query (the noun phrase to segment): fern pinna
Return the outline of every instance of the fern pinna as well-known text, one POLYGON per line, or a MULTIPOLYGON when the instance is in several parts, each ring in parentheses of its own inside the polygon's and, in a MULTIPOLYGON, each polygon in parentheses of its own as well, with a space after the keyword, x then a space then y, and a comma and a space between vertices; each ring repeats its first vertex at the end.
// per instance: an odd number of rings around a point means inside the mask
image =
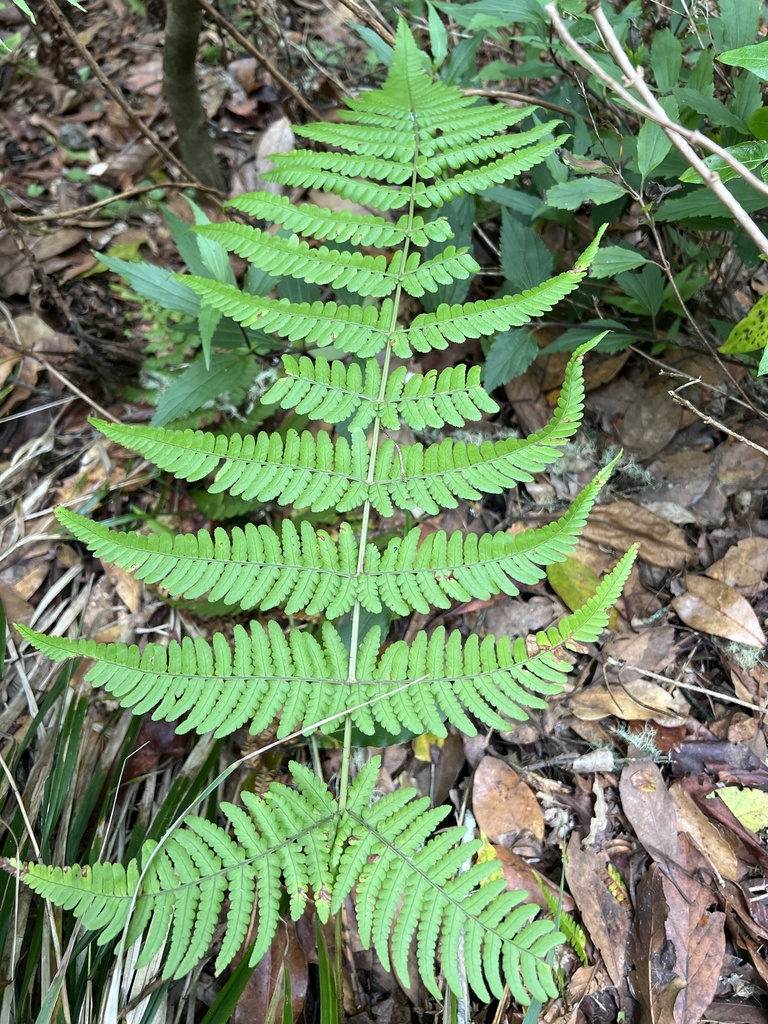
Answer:
POLYGON ((336 913, 354 889, 361 939, 407 980, 409 948, 416 942, 418 969, 427 987, 438 995, 437 954, 447 986, 460 994, 459 953, 477 997, 501 996, 506 982, 521 1003, 557 994, 547 957, 562 936, 502 880, 487 880, 492 863, 460 870, 479 844, 462 843, 463 829, 435 832, 447 812, 403 789, 374 800, 378 761, 374 758, 349 782, 352 727, 369 736, 377 729, 446 735, 449 725, 472 735, 479 724, 502 729, 562 690, 568 666, 559 654, 565 644, 597 639, 630 568, 625 557, 581 609, 530 642, 436 630, 385 646, 380 627, 364 629, 365 614, 407 615, 499 593, 516 594, 515 580, 531 585, 543 579, 545 566, 568 557, 609 470, 602 471, 558 522, 514 536, 433 533, 422 540, 417 527, 379 547, 371 538, 375 522, 400 510, 429 515, 527 480, 556 460, 581 422, 583 348, 571 360, 551 422, 531 438, 401 444, 388 435, 405 423, 414 430, 454 428, 498 410, 473 367, 410 375, 393 360, 470 338, 487 337, 543 314, 579 285, 598 243, 572 269, 521 295, 437 307, 404 322, 402 296, 422 296, 479 271, 469 251, 449 245, 428 259, 421 250, 452 238, 448 219, 433 214, 451 200, 505 182, 545 159, 558 145, 553 121, 512 132, 534 110, 482 104, 429 77, 409 30, 400 24, 392 69, 384 85, 350 101, 339 123, 298 128, 299 135, 334 150, 277 155, 271 179, 284 185, 322 189, 387 216, 333 211, 266 193, 238 197, 229 207, 282 229, 275 232, 240 223, 201 225, 196 230, 263 270, 362 297, 357 305, 332 300, 304 303, 247 294, 230 284, 188 275, 182 279, 211 311, 285 339, 284 372, 263 401, 342 428, 245 436, 100 423, 99 430, 185 481, 213 477, 209 490, 294 508, 278 529, 261 524, 173 537, 118 532, 62 509, 59 521, 96 554, 179 598, 223 601, 237 611, 278 608, 310 618, 306 627, 286 630, 274 619, 235 627, 232 641, 221 635, 143 647, 50 637, 17 627, 39 649, 54 659, 91 658, 88 678, 137 712, 182 722, 179 729, 227 735, 245 724, 257 734, 278 720, 278 736, 343 719, 346 757, 338 796, 303 766, 291 765, 295 787, 275 784, 263 798, 243 794, 244 807, 223 805, 224 827, 194 816, 131 863, 65 868, 20 864, 21 877, 38 893, 70 909, 105 942, 120 934, 141 944, 140 965, 163 953, 165 978, 180 977, 207 953, 225 904, 226 932, 215 965, 221 971, 237 956, 256 903, 259 923, 252 961, 264 956, 278 928, 283 890, 295 919, 311 898, 321 921, 336 913), (324 532, 300 512, 360 512, 359 523, 324 532))

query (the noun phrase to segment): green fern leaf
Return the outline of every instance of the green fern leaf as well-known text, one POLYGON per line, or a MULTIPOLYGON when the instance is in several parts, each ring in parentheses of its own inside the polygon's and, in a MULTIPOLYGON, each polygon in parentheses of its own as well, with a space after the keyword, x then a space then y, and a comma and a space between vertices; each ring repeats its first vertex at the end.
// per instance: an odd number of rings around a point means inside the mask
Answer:
POLYGON ((420 313, 414 319, 410 327, 396 336, 395 353, 406 359, 413 351, 426 352, 432 349, 445 349, 450 342, 460 343, 468 339, 490 336, 497 332, 526 324, 552 310, 556 304, 577 288, 585 276, 591 260, 589 249, 573 269, 520 294, 499 299, 485 300, 450 306, 443 304, 433 313, 420 313))
POLYGON ((379 654, 381 638, 377 627, 361 639, 356 680, 349 679, 349 655, 334 627, 325 623, 321 643, 310 634, 294 629, 286 638, 274 620, 264 627, 252 622, 250 632, 236 625, 233 648, 220 633, 209 643, 200 638, 147 646, 142 653, 138 647, 45 636, 22 626, 17 628, 28 641, 55 661, 84 656, 94 660, 86 678, 95 685, 102 686, 137 713, 153 712, 153 717, 172 721, 188 715, 179 731, 214 731, 225 736, 249 722, 253 734, 264 730, 282 713, 278 736, 289 735, 295 728, 309 729, 334 715, 349 714, 360 731, 371 734, 378 723, 392 733, 404 726, 415 733, 446 734, 445 719, 470 735, 477 731, 467 711, 494 728, 506 729, 509 719, 525 720, 527 708, 545 708, 544 697, 562 692, 568 668, 556 651, 572 642, 594 642, 608 623, 606 608, 618 597, 635 558, 632 550, 612 571, 585 606, 535 638, 539 649, 531 655, 522 640, 462 638, 458 630, 447 636, 442 627, 430 636, 421 631, 410 645, 396 641, 379 654))
POLYGON ((330 249, 325 246, 314 248, 294 235, 287 238, 270 234, 244 224, 227 223, 195 226, 194 230, 205 237, 209 237, 262 270, 268 270, 273 276, 288 276, 312 283, 345 288, 356 293, 381 297, 386 296, 396 288, 397 277, 390 273, 384 256, 367 256, 360 253, 330 249))
POLYGON ((367 501, 384 516, 392 516, 394 506, 407 510, 421 508, 430 515, 459 504, 457 499, 480 499, 483 493, 500 493, 503 489, 527 480, 560 457, 560 448, 577 431, 583 405, 582 347, 569 362, 561 395, 549 426, 527 438, 472 444, 447 440, 425 447, 420 444, 399 446, 389 438, 378 448, 372 482, 368 477, 368 447, 362 431, 351 431, 351 442, 341 436, 334 442, 324 430, 316 435, 288 431, 284 440, 277 434, 225 437, 199 431, 177 431, 92 421, 106 436, 129 447, 181 479, 195 481, 215 471, 215 481, 209 489, 213 493, 226 490, 247 500, 256 499, 320 511, 334 507, 341 513, 352 510, 367 501))
MULTIPOLYGON (((479 887, 493 865, 477 866, 462 874, 455 874, 480 843, 462 844, 463 829, 453 829, 434 839, 429 838, 447 809, 430 809, 427 798, 418 799, 414 790, 398 790, 369 805, 381 760, 375 757, 365 766, 352 787, 347 811, 341 811, 329 791, 304 767, 293 762, 290 768, 298 790, 275 782, 263 797, 243 793, 247 810, 223 803, 235 837, 205 819, 192 817, 162 844, 145 843, 141 855, 142 872, 135 861, 128 866, 105 864, 63 870, 32 863, 11 865, 38 894, 72 910, 86 928, 98 928, 110 917, 112 936, 125 925, 135 901, 136 917, 145 929, 139 966, 164 951, 163 978, 179 978, 208 952, 219 913, 228 899, 228 934, 215 963, 219 973, 235 958, 254 908, 258 906, 258 927, 251 963, 256 964, 269 948, 279 923, 277 896, 281 880, 291 896, 291 917, 300 916, 311 894, 321 920, 338 911, 357 881, 356 903, 362 942, 374 946, 385 964, 389 964, 391 940, 394 965, 407 984, 407 953, 415 937, 419 964, 431 991, 440 998, 434 965, 440 943, 443 963, 456 962, 461 935, 471 982, 484 997, 503 994, 498 958, 505 960, 510 986, 522 1003, 556 994, 551 977, 539 961, 563 938, 547 920, 530 923, 539 911, 536 906, 519 906, 524 893, 502 893, 493 883, 479 887)), ((454 991, 462 991, 455 969, 447 968, 446 977, 454 991)))
POLYGON ((249 295, 230 285, 189 275, 182 276, 185 283, 209 305, 247 327, 257 324, 266 332, 273 332, 291 341, 317 345, 321 347, 332 345, 338 349, 365 357, 377 354, 387 345, 393 309, 391 300, 385 299, 378 310, 375 306, 345 306, 334 302, 292 303, 285 299, 277 301, 267 298, 249 295))
MULTIPOLYGON (((421 296, 478 272, 470 250, 443 244, 453 238, 449 219, 418 214, 510 179, 542 161, 559 145, 553 122, 518 130, 533 110, 483 103, 430 76, 408 29, 400 23, 387 82, 349 101, 337 124, 306 126, 297 133, 330 148, 279 155, 267 178, 290 186, 322 188, 370 208, 371 212, 336 211, 263 192, 231 201, 231 208, 281 229, 278 233, 241 223, 201 224, 194 229, 201 243, 240 255, 273 279, 281 276, 332 289, 320 302, 300 303, 244 293, 232 284, 181 274, 185 290, 211 312, 300 349, 283 354, 284 375, 269 389, 268 402, 340 428, 235 435, 94 423, 105 433, 184 481, 214 477, 209 491, 304 509, 362 513, 331 531, 314 528, 307 517, 174 537, 120 533, 67 511, 57 513, 62 524, 95 553, 176 597, 224 602, 238 609, 276 609, 305 620, 284 632, 282 617, 202 637, 138 646, 48 637, 19 625, 20 635, 55 661, 91 658, 86 678, 138 713, 182 723, 178 730, 227 736, 246 724, 255 735, 276 724, 279 738, 343 721, 369 736, 379 731, 446 734, 450 726, 472 735, 479 724, 502 730, 563 690, 569 668, 562 649, 598 639, 631 567, 634 551, 622 559, 583 607, 528 641, 436 629, 385 645, 380 628, 365 629, 363 612, 407 615, 536 584, 548 565, 569 556, 611 466, 602 471, 557 522, 514 536, 407 532, 376 545, 372 526, 398 509, 433 514, 525 482, 556 460, 578 427, 583 407, 583 347, 571 358, 552 421, 532 438, 402 444, 387 432, 459 426, 497 411, 475 366, 411 375, 393 359, 518 327, 549 312, 583 280, 599 243, 599 234, 572 269, 518 296, 449 305, 412 317, 402 295, 421 296), (342 305, 335 287, 364 298, 342 305), (312 350, 332 347, 326 360, 312 350), (344 629, 331 622, 348 614, 344 629)), ((493 865, 465 865, 479 844, 463 842, 463 829, 438 830, 446 813, 404 789, 375 799, 378 762, 373 759, 350 785, 344 771, 338 800, 308 768, 292 764, 293 787, 275 783, 263 797, 243 793, 242 806, 222 805, 226 826, 192 816, 157 843, 147 842, 129 866, 101 864, 64 870, 35 864, 20 866, 21 875, 36 892, 71 910, 103 942, 140 943, 137 967, 162 956, 164 978, 183 977, 206 955, 225 917, 216 970, 228 967, 257 919, 253 963, 267 953, 286 908, 297 919, 311 901, 323 922, 354 892, 361 936, 406 983, 414 962, 428 990, 439 997, 438 962, 450 989, 460 992, 459 956, 475 996, 486 1001, 508 987, 521 1004, 556 994, 548 958, 561 936, 502 882, 487 878, 493 865)))
POLYGON ((286 376, 276 382, 262 400, 267 404, 278 404, 284 409, 293 408, 314 420, 336 423, 350 419, 348 430, 367 429, 378 415, 384 428, 398 430, 402 422, 415 430, 443 427, 447 423, 459 428, 469 421, 481 419, 482 413, 495 413, 499 408, 480 385, 481 367, 448 367, 439 373, 410 374, 403 365, 390 373, 383 399, 379 398, 382 382, 381 368, 375 359, 366 360, 364 371, 357 362, 347 366, 339 361, 329 362, 321 358, 282 356, 286 376))
POLYGON ((452 601, 486 600, 495 593, 518 594, 515 581, 535 586, 545 575, 545 566, 564 560, 573 551, 593 503, 613 467, 611 463, 584 489, 564 516, 556 522, 512 536, 506 533, 479 536, 435 531, 419 543, 419 528, 389 542, 382 553, 373 543, 367 546, 362 574, 357 572, 357 545, 353 529, 342 522, 335 540, 324 530, 315 530, 304 520, 298 531, 290 519, 283 520, 281 534, 266 525, 235 527, 229 535, 222 529, 175 536, 114 531, 63 508, 57 511, 58 520, 97 557, 120 566, 151 585, 160 585, 173 596, 194 600, 206 595, 209 601, 230 604, 242 610, 283 606, 288 614, 324 612, 331 620, 350 611, 357 599, 367 611, 380 612, 383 603, 396 614, 428 613, 430 607, 449 608, 452 601))
POLYGON ((414 217, 409 225, 407 218, 402 218, 395 224, 373 215, 361 215, 350 211, 319 207, 311 203, 293 204, 289 197, 266 192, 243 194, 228 201, 224 206, 273 223, 305 237, 351 243, 356 245, 378 247, 397 247, 408 239, 417 246, 426 246, 430 240, 444 241, 451 235, 446 221, 426 223, 421 217, 414 217))

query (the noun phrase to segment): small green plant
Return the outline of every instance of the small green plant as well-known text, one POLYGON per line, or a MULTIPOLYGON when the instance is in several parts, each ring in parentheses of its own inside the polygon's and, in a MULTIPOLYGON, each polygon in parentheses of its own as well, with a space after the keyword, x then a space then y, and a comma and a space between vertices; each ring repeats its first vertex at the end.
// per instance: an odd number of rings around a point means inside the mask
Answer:
POLYGON ((277 233, 242 223, 198 224, 192 237, 246 258, 255 272, 334 289, 335 299, 273 299, 211 273, 163 277, 166 286, 244 327, 278 336, 301 350, 283 355, 284 374, 266 400, 339 428, 229 435, 96 422, 102 432, 187 482, 215 475, 210 489, 285 507, 281 528, 253 525, 178 536, 123 534, 61 509, 59 520, 95 553, 178 597, 226 602, 234 611, 278 609, 301 620, 288 629, 277 616, 215 636, 139 647, 22 633, 52 659, 91 658, 88 678, 137 712, 183 722, 178 729, 227 736, 246 724, 255 735, 277 721, 278 737, 343 725, 342 769, 335 790, 302 764, 290 764, 293 786, 275 782, 264 796, 242 793, 243 806, 221 804, 219 822, 191 815, 128 862, 66 867, 14 862, 13 868, 37 893, 68 909, 105 944, 122 936, 121 951, 137 943, 139 966, 161 957, 163 979, 182 977, 207 955, 222 912, 226 919, 215 968, 222 971, 237 956, 257 906, 258 922, 251 964, 268 951, 283 912, 297 919, 311 900, 320 921, 336 916, 353 891, 361 940, 406 981, 414 942, 420 977, 436 997, 443 979, 454 994, 463 991, 459 960, 478 999, 501 996, 506 983, 521 1004, 556 996, 550 956, 562 935, 502 879, 488 880, 493 863, 459 870, 481 843, 463 843, 464 828, 437 830, 449 812, 405 788, 384 796, 375 794, 379 758, 371 758, 353 778, 353 727, 363 741, 378 731, 446 734, 449 726, 474 735, 478 723, 502 729, 562 690, 569 668, 562 647, 597 640, 630 569, 633 553, 624 557, 585 605, 527 645, 524 639, 467 636, 441 628, 387 645, 378 621, 501 592, 516 595, 515 581, 540 582, 548 564, 568 557, 611 467, 604 468, 559 521, 515 536, 399 532, 399 511, 416 517, 504 491, 554 463, 578 428, 582 411, 584 345, 572 357, 551 423, 529 438, 405 444, 389 435, 403 423, 449 430, 497 409, 474 369, 409 376, 395 359, 521 326, 578 288, 598 245, 594 243, 572 269, 521 293, 490 300, 439 305, 406 321, 404 298, 429 296, 480 269, 466 247, 455 247, 447 219, 435 215, 446 203, 496 186, 539 164, 561 144, 552 121, 512 132, 532 111, 480 103, 431 77, 407 27, 401 22, 386 84, 349 102, 338 123, 298 128, 304 138, 333 148, 276 156, 272 179, 287 186, 320 188, 383 213, 338 212, 264 193, 237 198, 230 207, 281 227, 277 233), (310 516, 330 509, 350 518, 333 533, 314 527, 310 516), (391 537, 379 547, 373 533, 380 523, 391 537))
MULTIPOLYGON (((565 2, 555 5, 586 60, 553 31, 552 5, 525 0, 512 5, 486 0, 465 3, 437 1, 413 8, 425 20, 440 76, 446 81, 500 95, 534 93, 567 116, 570 135, 514 188, 496 183, 464 211, 449 215, 454 227, 501 217, 498 264, 503 281, 500 295, 538 286, 550 276, 555 262, 573 239, 608 221, 614 226, 592 265, 589 285, 545 319, 564 331, 545 351, 573 351, 594 333, 605 332, 599 349, 611 353, 632 344, 684 343, 691 334, 717 346, 741 311, 729 309, 728 298, 734 280, 742 284, 768 244, 757 221, 748 232, 653 118, 644 115, 626 101, 634 87, 623 88, 636 69, 667 117, 695 139, 697 149, 747 216, 765 209, 768 159, 768 115, 758 79, 766 79, 765 43, 754 46, 760 23, 760 0, 723 0, 716 19, 703 7, 674 0, 651 18, 641 0, 618 4, 565 2), (550 251, 553 222, 561 227, 556 252, 550 251), (744 181, 728 158, 757 177, 744 181), (609 47, 604 26, 615 36, 620 54, 609 47), (726 157, 710 153, 706 141, 719 144, 726 157)), ((482 381, 490 391, 522 373, 541 352, 534 329, 522 326, 496 333, 488 347, 482 381)), ((749 353, 764 350, 768 336, 763 326, 764 306, 729 338, 724 353, 749 353)), ((768 371, 767 356, 758 372, 768 371)), ((379 40, 376 53, 387 54, 379 40)), ((368 29, 362 36, 374 46, 368 29)))

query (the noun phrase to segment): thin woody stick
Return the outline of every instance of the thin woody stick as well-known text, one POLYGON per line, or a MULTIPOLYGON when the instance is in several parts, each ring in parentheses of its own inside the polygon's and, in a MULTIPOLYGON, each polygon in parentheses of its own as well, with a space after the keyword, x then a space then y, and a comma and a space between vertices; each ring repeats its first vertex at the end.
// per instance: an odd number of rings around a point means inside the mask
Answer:
POLYGON ((85 46, 81 43, 69 22, 58 7, 54 0, 42 0, 59 29, 76 49, 79 55, 88 65, 95 77, 108 94, 126 115, 142 136, 146 138, 167 163, 174 166, 187 178, 195 181, 194 177, 180 160, 168 149, 151 129, 147 127, 108 78, 85 46))
POLYGON ((554 3, 549 3, 545 9, 559 37, 583 65, 611 89, 615 91, 632 110, 660 125, 674 145, 755 243, 762 253, 768 256, 768 239, 741 205, 724 186, 719 176, 708 167, 691 146, 691 142, 714 153, 759 192, 768 195, 768 186, 753 174, 739 161, 699 132, 691 132, 670 119, 644 81, 641 70, 635 69, 624 53, 614 32, 598 3, 593 0, 590 10, 607 46, 619 67, 626 76, 625 81, 642 95, 646 103, 639 102, 630 92, 604 71, 576 41, 565 26, 554 3))

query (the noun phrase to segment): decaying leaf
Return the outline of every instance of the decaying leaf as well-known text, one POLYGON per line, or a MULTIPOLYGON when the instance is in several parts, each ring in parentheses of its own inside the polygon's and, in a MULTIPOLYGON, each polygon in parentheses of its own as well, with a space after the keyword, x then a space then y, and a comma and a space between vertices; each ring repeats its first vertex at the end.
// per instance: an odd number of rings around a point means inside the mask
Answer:
POLYGON ((534 794, 517 773, 498 758, 487 756, 482 759, 475 772, 473 786, 473 811, 479 826, 491 842, 510 846, 521 833, 531 835, 540 843, 544 837, 544 821, 542 811, 534 794))
POLYGON ((687 833, 697 847, 711 862, 720 875, 725 878, 730 879, 737 877, 738 862, 735 854, 719 828, 702 813, 692 798, 679 783, 675 781, 668 791, 675 804, 678 831, 687 833))
POLYGON ((682 836, 676 860, 652 866, 638 885, 636 893, 636 928, 632 950, 635 967, 633 981, 647 1020, 659 1024, 697 1024, 715 995, 725 951, 724 913, 709 910, 713 897, 711 890, 699 881, 695 872, 707 864, 686 836, 682 836))
POLYGON ((763 648, 765 644, 764 634, 756 615, 746 599, 731 587, 721 581, 687 573, 684 580, 688 592, 673 599, 672 606, 681 620, 694 629, 746 645, 763 648))
POLYGON ((622 809, 633 828, 638 839, 654 860, 661 855, 671 858, 675 858, 678 843, 676 810, 658 766, 650 760, 631 761, 623 770, 619 785, 622 809))
POLYGON ((712 564, 706 571, 707 576, 739 589, 744 596, 755 596, 765 590, 768 571, 768 538, 760 537, 749 537, 741 540, 728 550, 723 558, 712 564))
POLYGON ((666 936, 666 920, 668 909, 664 896, 663 875, 659 865, 654 863, 639 882, 636 890, 635 925, 632 938, 631 955, 634 965, 631 977, 634 990, 643 1012, 642 1020, 648 1024, 675 1024, 674 1007, 680 991, 686 984, 675 970, 677 958, 673 944, 666 936))
POLYGON ((664 725, 676 724, 685 717, 688 705, 682 697, 671 694, 660 685, 649 680, 637 679, 625 683, 621 680, 615 684, 597 684, 573 694, 568 700, 568 709, 578 718, 584 720, 597 720, 611 716, 626 720, 655 720, 664 725))
POLYGON ((662 885, 664 897, 668 907, 666 934, 676 953, 675 973, 685 982, 674 1005, 674 1024, 697 1024, 715 995, 725 952, 724 913, 710 910, 714 895, 708 885, 701 883, 696 872, 703 867, 705 878, 708 865, 686 837, 682 835, 675 863, 669 865, 670 875, 663 877, 662 885))
POLYGON ((617 552, 623 552, 633 543, 639 543, 639 558, 650 564, 665 568, 681 568, 694 558, 695 552, 682 529, 671 525, 668 521, 632 501, 622 500, 594 510, 589 519, 582 536, 594 543, 611 547, 617 552))
POLYGON ((567 850, 566 877, 569 889, 575 901, 585 928, 602 957, 611 980, 618 987, 624 985, 627 949, 631 921, 629 904, 624 893, 611 891, 608 869, 609 861, 607 853, 582 844, 577 834, 572 833, 567 850))

